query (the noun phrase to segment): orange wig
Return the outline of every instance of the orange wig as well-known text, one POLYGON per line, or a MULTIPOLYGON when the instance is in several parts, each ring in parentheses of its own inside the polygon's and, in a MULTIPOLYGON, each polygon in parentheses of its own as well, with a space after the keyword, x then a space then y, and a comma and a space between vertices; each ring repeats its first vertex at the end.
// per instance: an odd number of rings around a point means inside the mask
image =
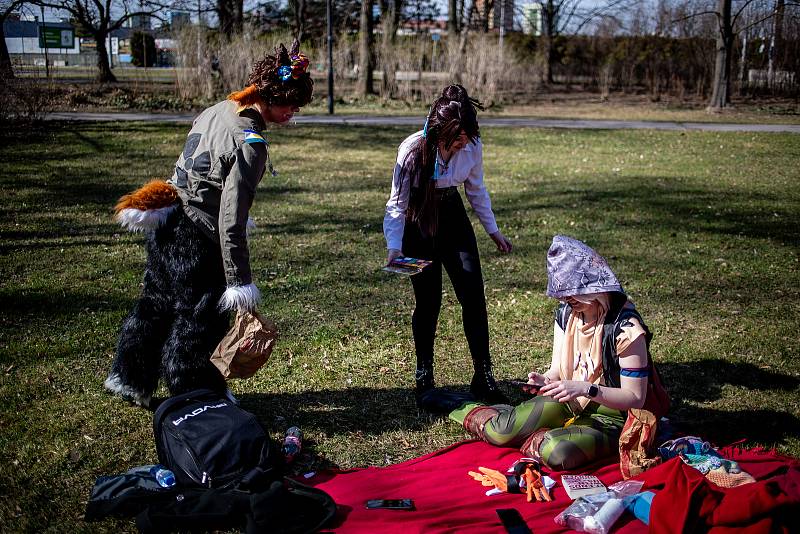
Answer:
POLYGON ((237 112, 242 110, 259 102, 263 102, 262 97, 260 96, 256 85, 252 84, 239 91, 230 93, 227 98, 237 103, 238 107, 237 112))

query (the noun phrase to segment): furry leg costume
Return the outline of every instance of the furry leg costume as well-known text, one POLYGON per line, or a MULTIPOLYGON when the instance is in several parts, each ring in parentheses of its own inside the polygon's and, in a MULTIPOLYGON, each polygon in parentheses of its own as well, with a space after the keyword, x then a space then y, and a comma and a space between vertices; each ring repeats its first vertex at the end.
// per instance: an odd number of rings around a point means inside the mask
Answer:
MULTIPOLYGON (((164 379, 171 394, 175 395, 198 388, 208 388, 224 392, 226 388, 224 378, 209 360, 210 355, 227 331, 229 322, 228 311, 222 311, 218 305, 226 287, 220 248, 191 221, 178 204, 144 210, 129 207, 118 212, 118 220, 133 230, 145 231, 147 256, 142 293, 134 307, 123 323, 118 342, 116 356, 105 384, 107 389, 137 404, 147 406, 160 378, 164 379)), ((154 202, 166 202, 169 197, 154 202)), ((170 187, 163 183, 157 187, 170 187)))

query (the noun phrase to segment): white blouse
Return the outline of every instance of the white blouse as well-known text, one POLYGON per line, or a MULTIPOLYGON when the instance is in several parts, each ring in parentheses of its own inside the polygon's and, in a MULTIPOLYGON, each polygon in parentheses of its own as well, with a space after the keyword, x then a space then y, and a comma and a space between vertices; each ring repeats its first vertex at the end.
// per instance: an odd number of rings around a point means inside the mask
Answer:
MULTIPOLYGON (((479 137, 474 144, 468 143, 452 156, 446 168, 440 164, 436 188, 445 188, 463 184, 467 199, 478 217, 487 234, 493 234, 499 230, 491 206, 491 200, 483 182, 482 142, 479 137)), ((387 248, 401 250, 405 223, 405 219, 410 193, 409 175, 403 171, 402 165, 413 143, 423 134, 421 130, 406 138, 399 147, 397 159, 394 169, 391 194, 387 203, 383 226, 387 248)), ((437 158, 437 166, 441 163, 437 158)))

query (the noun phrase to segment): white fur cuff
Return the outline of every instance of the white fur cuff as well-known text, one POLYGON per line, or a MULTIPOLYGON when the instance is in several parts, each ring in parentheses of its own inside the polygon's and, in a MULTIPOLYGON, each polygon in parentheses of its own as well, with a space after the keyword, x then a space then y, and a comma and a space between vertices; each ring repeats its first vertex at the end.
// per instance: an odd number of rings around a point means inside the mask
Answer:
POLYGON ((135 390, 129 386, 123 384, 119 375, 115 373, 111 373, 104 382, 104 387, 109 391, 123 398, 140 406, 148 407, 151 400, 151 396, 135 390))
POLYGON ((255 284, 251 283, 243 286, 229 286, 225 291, 219 302, 219 308, 222 310, 232 310, 253 311, 260 302, 261 298, 260 292, 255 284))
POLYGON ((169 216, 179 205, 175 204, 161 208, 144 210, 129 208, 121 210, 115 217, 121 226, 133 232, 142 232, 158 228, 164 224, 169 216))

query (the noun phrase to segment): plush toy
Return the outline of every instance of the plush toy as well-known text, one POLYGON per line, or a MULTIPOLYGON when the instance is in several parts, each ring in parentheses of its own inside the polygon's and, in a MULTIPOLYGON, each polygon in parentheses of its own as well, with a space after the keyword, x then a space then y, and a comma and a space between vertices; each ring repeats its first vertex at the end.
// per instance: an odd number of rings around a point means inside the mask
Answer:
POLYGON ((480 482, 483 486, 496 488, 500 491, 510 493, 522 493, 524 488, 527 498, 527 502, 532 502, 552 501, 552 498, 542 480, 541 468, 537 461, 531 462, 520 462, 514 465, 514 474, 508 475, 495 470, 483 467, 478 468, 479 472, 469 471, 468 474, 475 480, 480 482))

